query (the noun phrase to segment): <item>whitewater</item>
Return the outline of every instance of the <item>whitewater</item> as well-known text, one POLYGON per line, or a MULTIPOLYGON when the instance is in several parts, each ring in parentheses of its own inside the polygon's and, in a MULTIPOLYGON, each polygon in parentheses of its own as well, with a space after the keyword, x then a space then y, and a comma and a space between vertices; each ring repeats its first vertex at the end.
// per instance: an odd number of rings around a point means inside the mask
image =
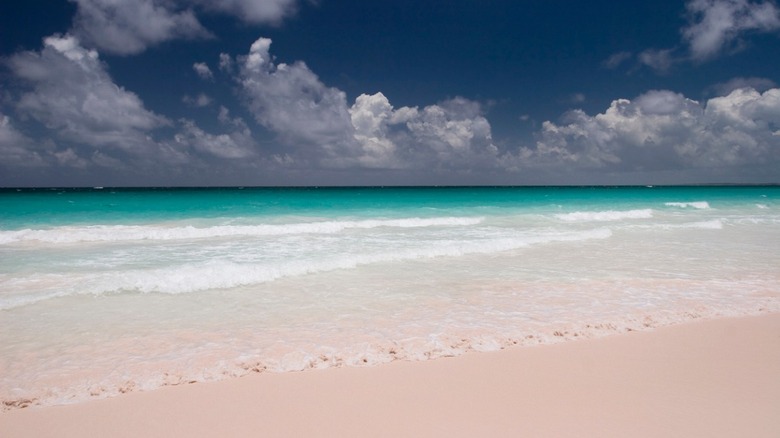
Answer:
POLYGON ((743 187, 543 187, 126 189, 7 189, 0 192, 0 396, 5 408, 68 403, 168 385, 230 378, 253 372, 284 372, 336 366, 368 366, 399 360, 424 360, 479 351, 588 338, 706 318, 780 312, 780 186, 743 187))

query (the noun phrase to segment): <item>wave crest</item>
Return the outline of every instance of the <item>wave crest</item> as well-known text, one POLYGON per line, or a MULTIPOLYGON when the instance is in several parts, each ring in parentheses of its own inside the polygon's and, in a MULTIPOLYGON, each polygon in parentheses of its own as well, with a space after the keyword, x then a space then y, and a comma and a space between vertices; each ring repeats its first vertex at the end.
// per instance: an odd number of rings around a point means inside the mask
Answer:
POLYGON ((581 211, 563 214, 554 215, 557 219, 569 222, 589 222, 594 221, 598 222, 617 221, 627 219, 644 219, 653 217, 653 213, 652 209, 636 209, 638 210, 616 211, 604 211, 582 212, 581 211))
MULTIPOLYGON (((0 310, 18 307, 58 297, 73 295, 99 295, 126 292, 177 294, 255 285, 274 281, 285 278, 345 269, 351 269, 370 264, 388 262, 402 262, 443 257, 456 257, 477 254, 488 254, 512 250, 539 244, 609 238, 613 233, 608 227, 583 231, 489 239, 465 242, 454 240, 414 248, 370 254, 349 254, 317 260, 304 260, 294 259, 271 264, 241 263, 224 260, 213 260, 202 263, 156 269, 140 269, 117 272, 90 273, 57 279, 56 291, 44 286, 38 293, 20 297, 0 299, 0 310)), ((27 280, 29 287, 35 287, 36 280, 27 280)), ((47 283, 47 278, 39 278, 36 282, 47 283)))
POLYGON ((383 227, 410 228, 445 226, 468 226, 480 224, 485 219, 481 217, 437 217, 428 218, 376 219, 369 220, 308 222, 291 224, 229 225, 220 225, 202 228, 191 226, 170 227, 154 226, 106 225, 78 227, 62 227, 38 230, 30 229, 0 232, 0 244, 10 244, 19 242, 34 241, 50 243, 103 242, 146 240, 159 240, 164 241, 239 236, 275 236, 297 234, 333 234, 349 229, 367 229, 383 227))
POLYGON ((697 209, 709 209, 710 207, 709 203, 705 201, 697 201, 695 202, 666 202, 664 205, 671 207, 687 208, 689 207, 697 209))

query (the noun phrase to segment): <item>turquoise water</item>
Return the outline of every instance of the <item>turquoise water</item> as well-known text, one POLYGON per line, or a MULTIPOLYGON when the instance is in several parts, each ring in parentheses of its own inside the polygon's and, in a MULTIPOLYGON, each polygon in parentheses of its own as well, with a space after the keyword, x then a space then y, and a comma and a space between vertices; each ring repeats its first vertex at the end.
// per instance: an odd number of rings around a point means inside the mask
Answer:
POLYGON ((558 342, 705 318, 780 310, 780 186, 732 187, 569 187, 374 188, 48 189, 0 190, 0 398, 11 405, 64 403, 188 381, 216 380, 255 371, 280 372, 332 366, 372 365, 398 359, 419 360, 516 345, 558 342))
POLYGON ((70 224, 139 224, 173 220, 198 219, 243 219, 303 215, 323 217, 364 216, 403 217, 407 212, 431 217, 440 209, 468 212, 477 208, 494 209, 543 209, 552 205, 597 208, 614 204, 629 206, 674 199, 683 202, 706 198, 723 205, 748 201, 776 202, 780 187, 728 186, 722 187, 462 187, 286 188, 266 188, 96 189, 0 189, 0 222, 4 231, 32 227, 49 227, 70 224))

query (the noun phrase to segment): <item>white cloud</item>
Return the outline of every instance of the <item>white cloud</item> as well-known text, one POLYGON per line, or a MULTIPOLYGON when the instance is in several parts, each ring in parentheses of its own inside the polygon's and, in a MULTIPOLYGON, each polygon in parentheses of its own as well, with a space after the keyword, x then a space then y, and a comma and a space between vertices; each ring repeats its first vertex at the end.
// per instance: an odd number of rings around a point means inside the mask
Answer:
POLYGON ((186 104, 192 106, 201 108, 208 106, 212 103, 212 99, 204 93, 201 93, 194 97, 187 95, 183 96, 182 101, 186 104))
POLYGON ((252 23, 265 23, 276 24, 286 17, 295 13, 297 5, 297 0, 191 0, 191 3, 197 4, 210 11, 216 11, 233 15, 244 21, 252 23))
POLYGON ((202 25, 197 15, 200 12, 230 14, 243 21, 254 24, 278 24, 285 18, 294 14, 297 9, 297 0, 68 0, 77 4, 77 10, 70 33, 79 37, 87 46, 96 48, 106 53, 125 55, 137 54, 151 47, 170 40, 212 38, 213 34, 202 25))
POLYGON ((8 63, 13 73, 30 84, 33 90, 20 95, 16 106, 18 111, 33 117, 68 140, 97 147, 108 146, 126 149, 143 147, 149 142, 144 132, 169 123, 167 119, 145 109, 137 95, 116 85, 106 72, 95 51, 83 49, 74 36, 51 36, 44 40, 44 48, 39 52, 21 52, 9 58, 8 63))
POLYGON ((430 168, 434 167, 459 168, 479 167, 490 161, 497 150, 493 145, 489 122, 481 114, 481 108, 478 103, 462 98, 457 98, 427 106, 420 110, 416 107, 404 107, 394 110, 387 98, 381 92, 373 95, 364 94, 358 97, 350 110, 353 125, 355 129, 354 138, 360 143, 362 154, 359 159, 361 165, 365 167, 404 168, 430 168))
POLYGON ((618 67, 624 63, 630 60, 633 56, 632 52, 625 51, 621 51, 623 52, 618 52, 613 54, 603 62, 603 66, 609 69, 614 69, 618 67))
POLYGON ((215 135, 207 133, 200 128, 191 120, 182 119, 180 123, 182 127, 181 131, 174 137, 175 142, 181 145, 191 147, 197 150, 218 157, 231 159, 253 157, 255 144, 250 130, 244 125, 241 129, 237 129, 227 134, 221 134, 215 135))
MULTIPOLYGON (((73 35, 48 37, 40 52, 21 52, 4 60, 11 72, 27 86, 7 92, 23 125, 14 125, 10 117, 0 114, 0 164, 7 167, 15 163, 52 164, 74 168, 101 166, 117 169, 193 169, 219 162, 231 162, 230 169, 279 168, 303 170, 358 168, 443 172, 551 169, 591 172, 672 170, 780 164, 780 88, 770 88, 762 93, 747 85, 774 85, 769 79, 736 77, 722 88, 728 92, 701 104, 671 91, 651 91, 632 99, 616 99, 603 113, 592 116, 579 109, 569 112, 558 122, 544 122, 533 145, 512 153, 500 153, 492 140, 491 127, 479 103, 459 97, 423 107, 394 107, 384 93, 362 94, 349 106, 345 92, 325 85, 303 62, 279 63, 270 53, 271 39, 257 39, 246 56, 236 58, 235 78, 253 118, 278 136, 281 143, 263 151, 243 119, 232 116, 224 106, 219 108, 220 133, 209 133, 185 118, 175 125, 166 118, 146 109, 137 95, 114 84, 96 51, 84 49, 73 35), (29 127, 37 122, 48 128, 42 139, 30 139, 19 127, 29 127), (163 126, 178 133, 157 141, 153 134, 163 126)), ((194 105, 212 103, 206 94, 184 99, 194 105)))
POLYGON ((249 55, 238 58, 240 69, 238 77, 247 105, 257 121, 278 134, 289 145, 306 151, 303 155, 314 158, 327 167, 403 168, 434 165, 451 166, 467 166, 479 161, 474 158, 480 154, 491 154, 496 151, 491 142, 490 125, 482 115, 479 104, 462 98, 457 98, 421 109, 405 107, 395 110, 382 93, 360 95, 351 107, 347 106, 345 93, 335 88, 326 87, 303 62, 276 64, 269 52, 271 39, 261 38, 251 45, 249 55))
MULTIPOLYGON (((223 124, 228 124, 232 122, 232 119, 231 119, 229 110, 225 107, 224 106, 220 106, 218 117, 218 120, 223 124)), ((242 124, 243 120, 238 119, 242 124)))
POLYGON ((640 53, 639 53, 637 57, 640 63, 651 68, 660 74, 664 74, 668 72, 674 63, 675 61, 672 55, 673 49, 648 49, 640 53))
POLYGON ((714 57, 724 50, 731 50, 738 47, 741 35, 748 31, 759 32, 771 32, 780 29, 780 11, 774 3, 768 1, 762 2, 754 2, 746 0, 691 0, 686 6, 692 22, 682 30, 683 36, 688 45, 692 57, 697 60, 704 60, 714 57))
POLYGON ((726 126, 733 130, 760 133, 780 123, 780 88, 774 88, 761 93, 751 88, 743 88, 732 91, 729 95, 710 99, 706 108, 706 113, 710 121, 717 126, 726 126))
POLYGON ((777 86, 775 82, 767 78, 751 77, 736 77, 724 83, 720 83, 713 86, 712 89, 719 95, 726 95, 739 88, 753 88, 760 92, 773 88, 777 86))
POLYGON ((197 62, 192 65, 194 70, 198 75, 202 79, 213 79, 213 74, 211 70, 206 63, 202 62, 197 62))
POLYGON ((219 70, 229 73, 233 72, 234 65, 232 57, 226 53, 220 53, 219 58, 219 70))
POLYGON ((15 167, 24 167, 39 166, 44 164, 44 160, 38 152, 34 150, 34 144, 32 140, 17 130, 13 125, 10 118, 0 112, 0 155, 2 158, 0 165, 15 167))
POLYGON ((396 155, 397 148, 393 141, 388 138, 388 123, 392 122, 394 114, 392 105, 382 93, 371 95, 363 94, 357 97, 356 101, 349 110, 352 124, 354 128, 354 138, 361 146, 363 153, 359 160, 363 166, 391 168, 402 166, 396 155))
POLYGON ((780 157, 780 140, 772 134, 780 124, 780 89, 770 89, 762 94, 751 88, 740 88, 725 96, 710 99, 704 105, 669 91, 650 91, 632 100, 622 99, 614 101, 604 113, 590 116, 580 110, 569 112, 561 123, 545 122, 534 149, 524 148, 514 155, 504 157, 505 167, 516 168, 564 164, 574 168, 610 169, 627 171, 755 165, 777 162, 780 157))
POLYGON ((475 164, 485 158, 489 159, 498 151, 493 144, 490 124, 481 114, 481 109, 478 103, 461 98, 455 98, 436 105, 427 106, 420 113, 410 117, 406 124, 414 139, 414 143, 422 145, 436 153, 436 161, 459 167, 475 164))
MULTIPOLYGON (((7 64, 13 74, 27 84, 16 99, 16 111, 41 123, 57 140, 61 147, 53 146, 45 151, 39 151, 44 161, 70 167, 104 166, 119 169, 146 169, 198 164, 186 146, 193 146, 195 150, 222 157, 247 156, 244 151, 250 144, 244 137, 252 135, 246 130, 236 130, 225 137, 217 136, 210 137, 192 123, 183 123, 179 138, 187 141, 157 141, 152 134, 157 128, 173 125, 169 120, 146 109, 137 95, 116 85, 106 71, 96 51, 83 48, 74 36, 51 36, 44 40, 44 48, 39 52, 20 52, 8 58, 7 64), (214 140, 214 148, 210 150, 198 142, 214 140)), ((31 151, 35 149, 29 143, 23 147, 31 151)))
POLYGON ((192 9, 183 7, 177 2, 166 0, 69 0, 78 4, 71 32, 89 46, 111 53, 125 55, 140 53, 149 47, 174 39, 210 38, 211 34, 201 24, 192 9))
MULTIPOLYGON (((681 29, 683 41, 689 54, 683 54, 684 49, 680 47, 664 49, 647 49, 637 55, 638 63, 649 67, 659 74, 667 74, 674 64, 684 61, 693 61, 702 62, 715 58, 723 52, 736 52, 746 46, 745 35, 752 33, 768 33, 780 30, 780 9, 771 1, 733 0, 689 0, 686 5, 688 16, 688 24, 681 29)), ((616 67, 629 57, 626 51, 611 56, 604 64, 609 68, 616 67)))
POLYGON ((281 135, 288 143, 303 146, 317 146, 327 155, 340 156, 354 144, 351 120, 347 107, 345 93, 337 89, 325 86, 311 70, 302 62, 296 62, 290 65, 283 63, 275 65, 269 51, 271 40, 266 38, 260 38, 252 44, 249 54, 239 58, 240 69, 238 80, 242 86, 247 105, 257 121, 264 126, 281 135))

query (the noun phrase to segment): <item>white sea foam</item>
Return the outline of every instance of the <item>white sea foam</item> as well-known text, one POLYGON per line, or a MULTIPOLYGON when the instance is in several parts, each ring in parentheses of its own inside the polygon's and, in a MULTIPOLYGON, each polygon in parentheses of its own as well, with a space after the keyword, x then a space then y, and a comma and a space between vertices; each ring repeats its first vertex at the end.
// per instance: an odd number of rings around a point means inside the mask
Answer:
POLYGON ((689 207, 697 209, 709 209, 710 207, 709 203, 705 201, 699 201, 695 202, 668 202, 664 204, 667 206, 674 207, 687 208, 689 207))
POLYGON ((713 220, 693 222, 681 223, 671 224, 673 223, 663 223, 648 225, 643 225, 637 226, 637 228, 650 229, 662 229, 666 230, 683 229, 695 229, 718 230, 723 229, 724 225, 723 220, 719 219, 713 219, 713 220))
POLYGON ((597 221, 601 222, 610 221, 616 221, 628 219, 644 219, 653 217, 653 213, 652 209, 635 209, 637 210, 615 211, 599 211, 587 212, 579 211, 570 213, 554 215, 556 218, 568 222, 586 222, 597 221))
POLYGON ((713 220, 705 221, 682 224, 678 226, 681 228, 688 228, 709 229, 723 229, 723 222, 717 218, 713 220))
POLYGON ((157 226, 130 226, 126 225, 106 226, 59 227, 51 229, 29 229, 0 232, 0 244, 7 244, 30 241, 53 243, 101 242, 112 241, 159 240, 163 241, 238 236, 275 236, 297 234, 333 234, 349 229, 369 229, 383 227, 408 228, 460 226, 469 226, 481 223, 485 219, 481 217, 435 217, 427 218, 379 219, 344 221, 326 221, 285 224, 233 225, 220 225, 202 228, 190 226, 171 227, 157 226))
MULTIPOLYGON (((39 288, 39 293, 13 297, 0 298, 0 310, 15 308, 53 298, 72 295, 98 295, 125 292, 180 294, 216 289, 223 289, 260 284, 286 278, 344 269, 350 269, 369 264, 388 262, 402 262, 443 257, 457 257, 474 254, 487 254, 512 250, 539 244, 609 238, 613 233, 607 227, 585 231, 539 234, 506 238, 498 238, 470 241, 452 240, 393 251, 357 254, 348 254, 314 260, 292 259, 269 264, 251 263, 239 263, 223 260, 214 260, 193 264, 154 269, 139 269, 116 272, 96 272, 85 274, 73 274, 67 278, 60 278, 55 291, 45 287, 39 288)), ((49 281, 43 277, 37 280, 28 280, 30 288, 36 288, 36 284, 49 281)))
POLYGON ((768 206, 765 204, 756 204, 756 207, 760 209, 768 209, 768 206))

